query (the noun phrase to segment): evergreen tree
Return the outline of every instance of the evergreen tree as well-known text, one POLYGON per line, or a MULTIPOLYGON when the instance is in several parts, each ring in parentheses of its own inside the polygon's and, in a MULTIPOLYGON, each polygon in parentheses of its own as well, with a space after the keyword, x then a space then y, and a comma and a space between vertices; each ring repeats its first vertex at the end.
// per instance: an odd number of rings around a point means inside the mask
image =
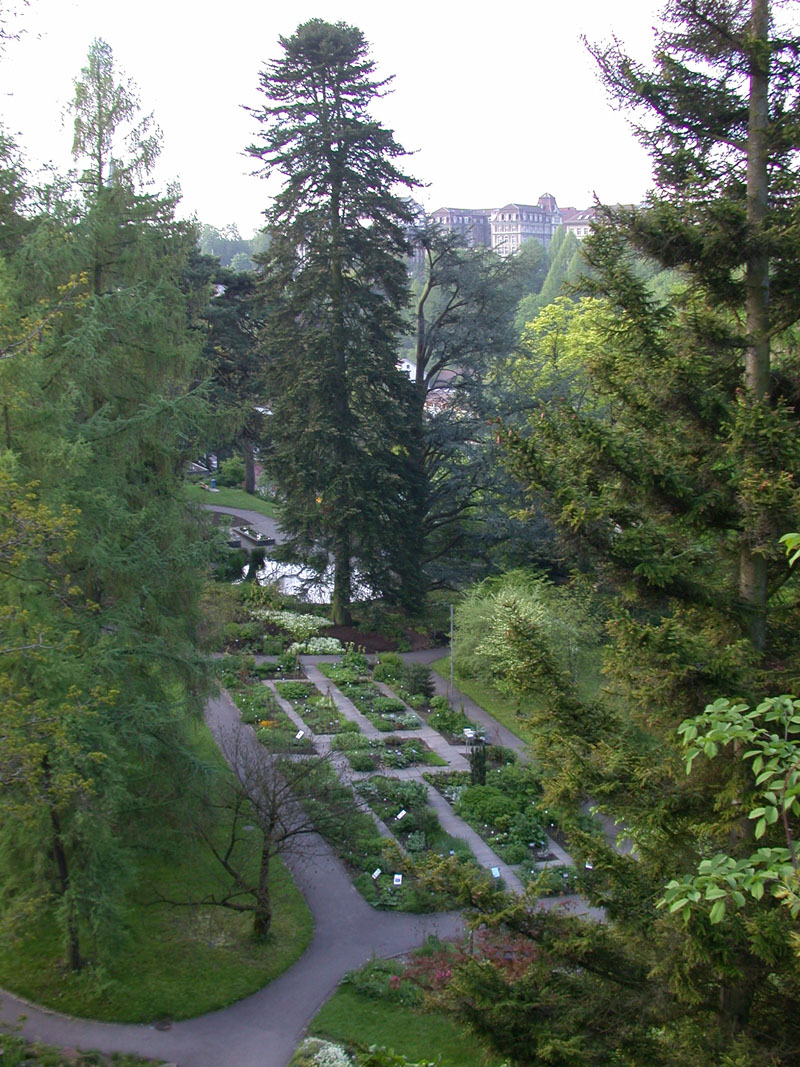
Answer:
POLYGON ((369 106, 384 93, 387 82, 374 80, 374 65, 362 33, 354 27, 311 20, 280 41, 284 54, 261 73, 260 89, 267 101, 255 114, 262 126, 261 140, 249 150, 286 181, 267 213, 271 243, 261 262, 264 351, 268 372, 267 462, 282 504, 282 525, 301 554, 332 557, 334 569, 332 609, 335 622, 348 622, 354 564, 377 592, 397 596, 407 564, 407 494, 408 382, 394 364, 407 292, 405 225, 411 222, 410 208, 394 189, 414 184, 393 163, 403 152, 391 133, 370 117, 369 106))
MULTIPOLYGON (((755 707, 764 693, 798 690, 798 593, 778 545, 778 535, 797 526, 800 510, 796 400, 800 371, 796 345, 798 241, 796 34, 771 22, 767 0, 672 0, 652 71, 631 61, 617 45, 595 52, 606 80, 622 106, 643 109, 640 134, 654 154, 658 187, 643 210, 605 209, 599 231, 583 245, 592 274, 585 284, 600 302, 592 316, 593 344, 582 351, 582 386, 542 397, 527 432, 507 437, 516 470, 593 567, 592 579, 612 592, 603 699, 583 701, 539 649, 531 675, 548 708, 536 721, 539 754, 553 770, 550 800, 593 798, 633 840, 634 856, 620 855, 598 835, 574 830, 572 851, 593 864, 582 880, 590 902, 607 909, 605 926, 543 920, 521 910, 510 920, 539 941, 540 957, 523 982, 503 991, 474 971, 460 988, 465 1007, 516 1062, 589 1063, 788 1064, 797 1062, 800 968, 789 942, 790 914, 776 902, 750 903, 712 923, 713 896, 684 919, 657 907, 667 884, 719 853, 743 858, 756 850, 747 814, 759 793, 749 765, 730 749, 685 773, 677 727, 722 695, 755 707), (636 255, 675 271, 681 283, 659 300, 637 266, 636 255), (476 1004, 494 1004, 482 1025, 476 1004)), ((771 828, 762 843, 785 845, 782 829, 771 828)), ((522 631, 506 634, 509 646, 528 640, 522 631)))
POLYGON ((11 637, 2 660, 2 733, 5 741, 0 788, 3 903, 22 916, 33 895, 47 890, 57 901, 71 968, 81 967, 89 947, 101 952, 118 932, 137 815, 178 791, 189 715, 197 714, 202 677, 193 648, 198 570, 202 557, 182 495, 182 471, 203 406, 186 391, 199 348, 188 325, 198 299, 185 291, 185 266, 196 235, 174 219, 174 202, 139 190, 138 180, 152 160, 155 147, 139 121, 130 87, 118 81, 109 47, 96 40, 76 89, 76 154, 87 161, 76 199, 65 199, 61 188, 47 193, 47 213, 32 219, 29 231, 5 266, 16 284, 18 333, 24 341, 1 367, 6 405, 6 462, 12 481, 29 493, 35 529, 52 530, 53 545, 28 554, 2 592, 11 637), (117 148, 120 122, 128 134, 127 151, 117 148))

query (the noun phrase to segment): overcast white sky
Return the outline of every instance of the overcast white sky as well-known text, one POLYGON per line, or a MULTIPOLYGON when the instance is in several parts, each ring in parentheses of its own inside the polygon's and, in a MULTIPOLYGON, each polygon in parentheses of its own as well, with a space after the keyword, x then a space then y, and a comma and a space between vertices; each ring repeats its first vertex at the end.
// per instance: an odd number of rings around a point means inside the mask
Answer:
MULTIPOLYGON (((550 191, 561 206, 588 207, 595 193, 609 203, 640 201, 652 181, 649 161, 622 116, 610 107, 580 35, 602 42, 615 33, 635 56, 649 57, 661 0, 502 0, 480 5, 452 0, 296 0, 292 3, 269 0, 135 0, 34 0, 11 25, 27 30, 19 42, 10 42, 0 64, 0 119, 19 139, 31 162, 51 160, 66 167, 72 133, 61 117, 93 37, 103 37, 112 47, 118 67, 138 85, 144 111, 152 111, 164 134, 159 183, 177 179, 183 192, 182 214, 219 226, 235 221, 246 237, 258 227, 270 192, 242 152, 257 134, 257 125, 241 105, 259 106, 258 72, 279 53, 278 36, 289 36, 300 22, 315 17, 354 24, 364 32, 381 75, 394 75, 393 94, 375 107, 375 114, 413 154, 405 168, 428 186, 416 195, 430 211, 441 205, 493 207, 511 201, 531 202, 550 191)), ((10 0, 0 0, 0 13, 8 8, 10 0)))

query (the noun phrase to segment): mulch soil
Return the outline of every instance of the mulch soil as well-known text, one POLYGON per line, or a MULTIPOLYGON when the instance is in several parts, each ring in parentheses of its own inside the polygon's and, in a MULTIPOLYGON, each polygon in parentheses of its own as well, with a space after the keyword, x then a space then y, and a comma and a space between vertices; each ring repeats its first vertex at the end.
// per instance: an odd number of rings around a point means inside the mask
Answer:
MULTIPOLYGON (((354 627, 342 626, 325 627, 324 635, 336 638, 345 646, 351 643, 357 648, 363 648, 366 653, 372 653, 398 650, 398 641, 381 633, 370 631, 363 631, 354 627)), ((409 649, 415 652, 432 646, 430 638, 426 635, 413 631, 407 631, 405 636, 409 649)))

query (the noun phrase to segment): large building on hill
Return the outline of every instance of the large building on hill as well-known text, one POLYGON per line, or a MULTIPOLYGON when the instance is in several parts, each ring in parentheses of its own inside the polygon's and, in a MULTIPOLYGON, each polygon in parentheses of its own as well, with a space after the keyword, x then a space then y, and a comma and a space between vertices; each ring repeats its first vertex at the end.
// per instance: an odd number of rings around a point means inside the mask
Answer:
POLYGON ((548 249, 556 230, 561 224, 561 213, 554 197, 550 194, 543 194, 535 205, 515 203, 510 203, 493 211, 491 217, 491 227, 492 247, 497 254, 504 256, 514 254, 525 240, 534 239, 548 249))
POLYGON ((573 233, 578 240, 582 240, 584 237, 588 236, 591 231, 596 212, 596 208, 591 208, 580 210, 572 207, 562 209, 562 224, 567 232, 573 233))
POLYGON ((491 230, 491 217, 493 213, 492 209, 441 207, 429 215, 430 219, 445 231, 460 234, 469 247, 491 247, 492 243, 491 230))
POLYGON ((430 214, 429 218, 444 230, 461 234, 470 247, 491 247, 498 255, 505 256, 515 253, 525 240, 534 239, 548 248, 556 231, 562 224, 562 213, 558 207, 555 197, 548 193, 541 196, 536 204, 508 203, 502 207, 490 209, 442 207, 430 214))

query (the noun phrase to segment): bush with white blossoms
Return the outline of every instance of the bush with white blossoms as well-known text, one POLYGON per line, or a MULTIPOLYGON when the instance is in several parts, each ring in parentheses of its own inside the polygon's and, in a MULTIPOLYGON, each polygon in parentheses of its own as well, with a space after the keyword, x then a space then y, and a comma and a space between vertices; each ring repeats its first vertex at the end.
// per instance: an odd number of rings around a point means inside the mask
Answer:
POLYGON ((296 1052, 290 1067, 353 1067, 353 1061, 342 1046, 316 1038, 306 1038, 296 1052))
POLYGON ((340 654, 344 652, 344 648, 341 643, 337 638, 324 637, 312 637, 303 642, 296 642, 291 645, 289 651, 295 655, 319 655, 340 654))
POLYGON ((333 625, 332 621, 326 618, 310 614, 302 614, 285 610, 267 609, 255 609, 250 613, 254 619, 272 623, 279 626, 287 631, 299 642, 303 642, 315 635, 322 629, 333 625))

